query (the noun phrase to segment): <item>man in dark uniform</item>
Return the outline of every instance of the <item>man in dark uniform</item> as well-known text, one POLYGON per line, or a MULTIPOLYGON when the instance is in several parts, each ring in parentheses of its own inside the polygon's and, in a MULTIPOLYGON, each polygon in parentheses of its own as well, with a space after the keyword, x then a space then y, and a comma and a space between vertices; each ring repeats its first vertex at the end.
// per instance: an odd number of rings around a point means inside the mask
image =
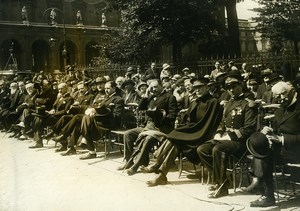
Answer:
POLYGON ((214 185, 209 188, 213 192, 207 196, 214 199, 223 196, 228 195, 228 189, 227 184, 223 185, 221 189, 218 190, 220 186, 226 178, 226 170, 228 162, 228 158, 230 155, 241 156, 246 151, 246 147, 245 143, 247 139, 256 129, 256 122, 257 108, 249 100, 245 98, 245 95, 242 90, 242 78, 239 71, 230 71, 225 77, 225 87, 231 95, 231 99, 224 106, 223 118, 218 130, 213 139, 204 143, 198 147, 197 151, 201 161, 213 175, 213 179, 214 185))
POLYGON ((252 172, 254 176, 254 179, 251 185, 244 189, 245 191, 250 192, 255 189, 264 188, 264 194, 257 200, 250 203, 250 207, 267 207, 275 204, 273 181, 273 165, 275 159, 275 163, 294 163, 299 164, 300 162, 300 102, 298 94, 292 86, 285 82, 281 81, 274 85, 272 88, 273 95, 278 99, 281 105, 275 112, 275 118, 273 123, 274 127, 273 128, 266 126, 262 129, 260 133, 254 133, 249 139, 247 143, 248 149, 254 157, 252 164, 252 172), (272 152, 269 143, 272 143, 273 153, 272 152))
POLYGON ((49 111, 47 111, 45 106, 44 105, 36 107, 36 113, 34 113, 33 129, 34 131, 34 139, 37 143, 35 145, 28 147, 31 148, 39 148, 43 147, 43 144, 41 135, 43 134, 45 126, 52 125, 58 121, 61 116, 65 115, 70 108, 70 107, 73 103, 73 99, 68 92, 68 88, 66 84, 62 83, 58 85, 59 96, 53 104, 53 108, 49 111))
MULTIPOLYGON (((139 127, 131 129, 126 131, 124 135, 125 153, 125 159, 128 163, 134 151, 134 146, 140 133, 146 130, 158 131, 166 134, 170 132, 174 128, 174 124, 177 112, 177 105, 176 98, 171 94, 164 91, 161 82, 157 79, 155 79, 150 82, 148 89, 148 97, 142 99, 139 106, 139 110, 147 110, 146 128, 139 127)), ((149 134, 146 138, 147 143, 153 146, 153 144, 157 143, 157 138, 151 137, 149 134)), ((118 170, 123 170, 126 166, 126 168, 130 168, 133 164, 133 162, 129 162, 127 165, 126 163, 118 168, 118 170)), ((144 165, 148 165, 149 160, 145 160, 144 163, 139 163, 144 165)))
POLYGON ((123 113, 124 107, 124 101, 121 96, 120 91, 117 87, 117 84, 113 81, 108 81, 105 85, 105 90, 106 96, 102 103, 96 108, 91 109, 89 112, 86 112, 86 115, 83 117, 81 125, 81 135, 86 139, 87 143, 87 148, 90 152, 85 156, 81 157, 82 160, 96 158, 96 155, 94 141, 99 139, 103 134, 107 133, 110 129, 115 129, 120 126, 121 122, 121 118, 123 113))

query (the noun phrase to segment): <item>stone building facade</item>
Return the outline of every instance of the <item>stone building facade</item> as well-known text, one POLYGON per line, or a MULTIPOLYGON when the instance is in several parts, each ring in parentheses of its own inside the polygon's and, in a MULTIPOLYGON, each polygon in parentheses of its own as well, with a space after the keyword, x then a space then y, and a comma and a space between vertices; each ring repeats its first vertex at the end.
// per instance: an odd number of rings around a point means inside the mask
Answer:
POLYGON ((75 65, 78 67, 84 67, 93 65, 93 58, 98 56, 102 48, 108 45, 113 33, 119 29, 120 22, 120 17, 118 11, 105 12, 106 0, 8 0, 0 0, 0 69, 25 70, 31 70, 34 72, 59 70, 64 71, 65 65, 75 65), (54 9, 55 17, 54 23, 50 16, 53 7, 54 9), (106 18, 103 24, 103 14, 106 18), (64 46, 66 46, 66 50, 64 52, 64 46))

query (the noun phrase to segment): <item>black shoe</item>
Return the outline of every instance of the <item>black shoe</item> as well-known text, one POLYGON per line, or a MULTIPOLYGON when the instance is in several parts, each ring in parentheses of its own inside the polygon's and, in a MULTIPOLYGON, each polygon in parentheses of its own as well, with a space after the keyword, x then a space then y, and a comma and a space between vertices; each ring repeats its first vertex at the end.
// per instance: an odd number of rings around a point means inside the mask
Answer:
POLYGON ((27 140, 29 138, 27 136, 23 135, 21 135, 18 139, 21 141, 27 140))
POLYGON ((188 174, 186 177, 189 179, 200 179, 201 178, 200 174, 188 174))
POLYGON ((134 163, 132 162, 128 163, 127 161, 124 165, 117 167, 117 170, 120 171, 128 169, 132 167, 134 163))
POLYGON ((51 131, 50 132, 46 134, 41 136, 43 139, 47 139, 48 140, 53 137, 54 133, 55 132, 51 131))
POLYGON ((227 188, 222 188, 218 191, 219 190, 216 190, 208 195, 208 198, 218 198, 229 195, 228 190, 227 188))
POLYGON ((80 160, 93 159, 97 157, 97 154, 96 153, 90 154, 92 153, 88 153, 87 155, 80 157, 80 160))
POLYGON ((55 137, 52 139, 52 140, 56 142, 61 142, 65 139, 64 135, 60 135, 55 137))
POLYGON ((218 189, 219 188, 219 184, 216 184, 209 186, 208 190, 210 191, 214 191, 218 189))
POLYGON ((76 154, 76 149, 73 147, 69 147, 71 148, 67 148, 69 149, 65 152, 61 153, 62 156, 66 156, 76 154))
POLYGON ((58 148, 54 150, 56 151, 54 152, 62 152, 67 150, 67 146, 63 145, 58 148))
POLYGON ((158 173, 158 171, 157 167, 153 165, 148 167, 145 167, 143 164, 141 167, 140 165, 140 170, 144 173, 158 173))
POLYGON ((36 143, 35 145, 31 146, 28 147, 32 149, 38 148, 42 148, 43 146, 43 144, 41 143, 36 143))
POLYGON ((145 183, 149 186, 147 187, 152 187, 160 185, 166 185, 168 183, 167 178, 164 174, 160 173, 155 179, 148 181, 145 183))
POLYGON ((251 202, 250 203, 250 207, 267 207, 275 205, 275 198, 273 197, 261 196, 260 198, 255 201, 251 202))
POLYGON ((13 138, 19 135, 20 132, 16 132, 8 136, 9 138, 13 138))

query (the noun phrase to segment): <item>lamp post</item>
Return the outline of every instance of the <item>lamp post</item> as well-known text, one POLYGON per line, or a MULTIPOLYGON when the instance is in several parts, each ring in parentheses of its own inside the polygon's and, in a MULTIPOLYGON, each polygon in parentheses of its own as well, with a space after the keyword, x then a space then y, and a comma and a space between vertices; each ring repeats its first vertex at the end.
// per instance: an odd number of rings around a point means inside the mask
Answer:
MULTIPOLYGON (((63 11, 59 9, 54 7, 49 7, 51 8, 46 9, 43 14, 44 19, 45 19, 45 15, 50 11, 50 15, 49 17, 51 22, 50 23, 51 26, 56 26, 57 28, 56 16, 56 12, 58 12, 62 15, 63 25, 63 49, 62 53, 63 59, 63 66, 64 70, 67 64, 67 59, 66 54, 67 56, 66 38, 66 33, 65 20, 63 11)), ((55 39, 54 38, 50 38, 50 40, 55 41, 55 39)))

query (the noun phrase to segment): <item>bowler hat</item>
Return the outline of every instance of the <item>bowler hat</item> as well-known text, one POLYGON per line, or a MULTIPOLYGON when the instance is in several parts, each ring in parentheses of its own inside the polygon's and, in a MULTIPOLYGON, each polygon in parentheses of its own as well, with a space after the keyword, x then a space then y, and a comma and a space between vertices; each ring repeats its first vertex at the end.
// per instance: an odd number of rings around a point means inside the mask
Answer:
POLYGON ((275 73, 273 73, 269 75, 268 78, 267 83, 270 83, 281 80, 282 79, 279 74, 275 73))
POLYGON ((99 106, 101 107, 95 108, 95 109, 97 113, 96 116, 100 117, 99 116, 105 117, 103 116, 108 116, 111 112, 112 111, 108 108, 104 106, 99 106))
POLYGON ((243 80, 243 76, 242 78, 241 74, 239 70, 232 70, 227 73, 226 74, 224 77, 224 80, 227 80, 225 79, 229 77, 237 79, 239 79, 237 80, 242 81, 243 80))
POLYGON ((266 158, 271 152, 270 146, 268 140, 264 134, 259 132, 256 132, 252 134, 248 140, 247 139, 246 145, 249 151, 254 157, 259 158, 266 158))
POLYGON ((195 78, 191 79, 190 83, 191 82, 193 86, 194 87, 200 86, 207 85, 209 81, 209 79, 205 78, 201 77, 203 78, 195 78))
POLYGON ((135 82, 133 80, 129 79, 125 80, 122 84, 122 88, 126 87, 125 86, 130 84, 134 86, 135 84, 135 82))

